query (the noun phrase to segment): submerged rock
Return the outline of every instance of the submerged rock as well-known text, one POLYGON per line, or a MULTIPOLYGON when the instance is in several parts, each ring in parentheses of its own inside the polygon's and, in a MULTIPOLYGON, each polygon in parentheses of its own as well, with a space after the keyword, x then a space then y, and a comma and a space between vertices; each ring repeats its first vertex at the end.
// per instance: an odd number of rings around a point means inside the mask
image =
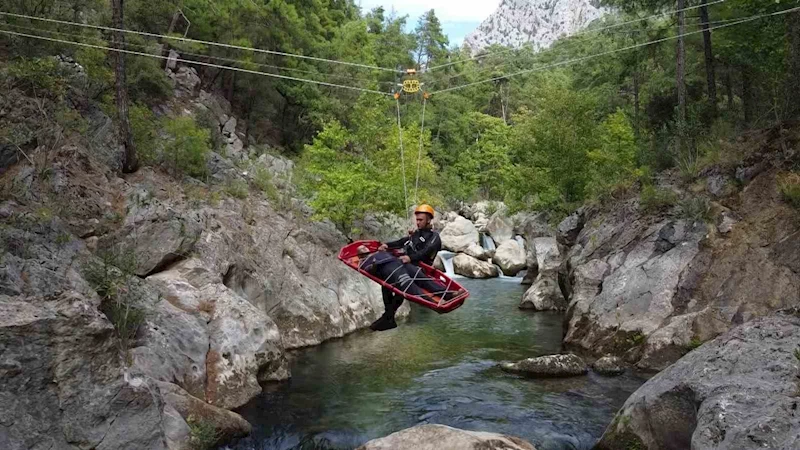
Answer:
POLYGON ((625 365, 621 358, 609 355, 597 359, 592 365, 592 368, 596 373, 607 376, 615 376, 620 375, 625 372, 625 365))
POLYGON ((629 448, 709 450, 714 449, 754 450, 759 449, 800 449, 800 416, 796 412, 800 403, 797 396, 798 361, 795 355, 800 343, 800 318, 779 315, 755 320, 741 326, 693 351, 648 381, 627 400, 595 448, 602 450, 629 448))
POLYGON ((500 365, 502 369, 509 372, 520 373, 531 376, 538 377, 566 377, 582 375, 588 373, 588 365, 579 357, 572 354, 557 354, 553 355, 548 355, 535 358, 530 358, 514 363, 505 363, 500 365))
POLYGON ((534 446, 520 438, 493 433, 468 431, 441 425, 431 425, 427 424, 414 427, 394 433, 388 436, 370 441, 356 450, 445 450, 449 449, 512 450, 536 450, 534 446))

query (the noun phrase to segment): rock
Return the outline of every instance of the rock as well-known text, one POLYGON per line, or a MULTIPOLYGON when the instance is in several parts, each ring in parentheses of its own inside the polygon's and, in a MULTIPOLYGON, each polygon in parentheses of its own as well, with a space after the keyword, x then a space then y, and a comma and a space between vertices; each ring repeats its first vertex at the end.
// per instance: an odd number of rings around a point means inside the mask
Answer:
POLYGON ((748 183, 754 179, 760 174, 769 168, 769 163, 765 161, 762 161, 754 165, 743 167, 737 167, 735 173, 735 177, 740 183, 744 184, 748 183))
POLYGON ((548 214, 543 212, 535 213, 518 213, 511 217, 514 227, 514 233, 522 236, 529 242, 536 238, 543 237, 553 237, 557 234, 555 230, 550 224, 548 214))
POLYGON ((0 219, 7 219, 11 217, 14 213, 15 208, 19 205, 12 201, 5 201, 0 204, 0 219))
POLYGON ((372 239, 384 242, 392 241, 406 235, 408 231, 408 222, 401 217, 393 214, 385 213, 369 213, 364 216, 363 220, 355 225, 355 228, 360 228, 361 232, 359 238, 367 240, 372 239))
POLYGON ((732 181, 725 174, 715 174, 707 177, 706 185, 708 192, 715 197, 719 198, 728 196, 737 191, 736 188, 732 181))
POLYGON ((501 368, 506 371, 536 377, 566 377, 582 375, 588 373, 588 367, 584 361, 578 356, 571 354, 555 354, 534 358, 530 358, 514 363, 507 363, 501 364, 501 368))
POLYGON ((449 221, 444 229, 440 232, 440 237, 442 241, 442 247, 447 250, 452 251, 457 253, 465 251, 471 244, 479 244, 479 235, 472 222, 461 216, 456 216, 453 220, 449 221))
POLYGON ((226 145, 226 151, 227 155, 232 156, 241 156, 244 149, 244 145, 242 141, 237 137, 236 137, 231 140, 231 142, 226 145))
POLYGON ((717 228, 718 232, 722 234, 727 234, 731 232, 738 221, 731 212, 727 211, 723 211, 718 221, 717 228))
MULTIPOLYGON (((224 135, 229 136, 235 136, 236 129, 237 125, 237 121, 235 117, 230 117, 227 122, 223 125, 223 127, 222 131, 224 135)), ((237 136, 237 140, 239 140, 238 138, 237 136)))
POLYGON ((481 246, 477 244, 472 243, 463 251, 467 255, 479 259, 483 261, 487 261, 495 256, 495 251, 486 250, 481 246))
POLYGON ((458 254, 453 259, 454 270, 456 274, 462 275, 471 278, 493 278, 499 276, 499 271, 496 266, 488 262, 479 260, 465 254, 458 254))
POLYGON ((798 401, 796 397, 798 365, 795 353, 800 343, 800 321, 797 317, 777 315, 752 321, 736 328, 691 352, 644 384, 624 404, 596 447, 601 450, 624 448, 688 448, 703 450, 727 448, 745 450, 766 448, 787 449, 800 448, 800 420, 795 413, 798 401))
POLYGON ((507 450, 535 450, 534 446, 522 439, 510 436, 485 432, 466 431, 442 425, 435 425, 425 424, 400 431, 379 439, 371 440, 356 450, 433 450, 456 449, 507 450))
POLYGON ((506 216, 504 211, 499 211, 492 215, 485 228, 487 233, 492 237, 497 245, 500 246, 509 240, 513 239, 514 235, 514 225, 511 219, 506 216))
POLYGON ((532 309, 538 311, 564 311, 567 307, 567 303, 555 277, 551 274, 544 273, 540 273, 533 285, 526 291, 519 306, 520 309, 532 309))
POLYGON ((198 97, 197 102, 207 108, 217 120, 219 126, 223 126, 228 121, 231 108, 230 104, 223 97, 211 94, 202 90, 198 97))
POLYGON ((568 246, 574 245, 578 236, 582 230, 585 224, 585 214, 582 208, 571 214, 560 223, 557 228, 557 238, 559 243, 568 246))
POLYGON ((539 272, 545 272, 558 270, 562 263, 561 254, 555 238, 549 237, 543 237, 541 238, 534 238, 530 246, 531 253, 535 258, 535 266, 539 272))
POLYGON ((526 260, 526 256, 524 248, 518 241, 512 239, 506 241, 497 248, 492 261, 497 264, 506 276, 516 276, 519 272, 527 267, 526 260))
POLYGON ((168 74, 175 83, 176 87, 176 94, 178 97, 193 96, 196 92, 201 82, 201 81, 195 69, 184 66, 180 66, 176 72, 168 72, 168 74))
POLYGON ((592 369, 600 375, 613 376, 621 375, 625 370, 624 362, 619 358, 611 355, 607 355, 595 361, 592 365, 592 369))
POLYGON ((167 62, 165 67, 171 71, 174 71, 177 65, 177 61, 180 57, 180 55, 176 51, 171 49, 169 52, 167 62))

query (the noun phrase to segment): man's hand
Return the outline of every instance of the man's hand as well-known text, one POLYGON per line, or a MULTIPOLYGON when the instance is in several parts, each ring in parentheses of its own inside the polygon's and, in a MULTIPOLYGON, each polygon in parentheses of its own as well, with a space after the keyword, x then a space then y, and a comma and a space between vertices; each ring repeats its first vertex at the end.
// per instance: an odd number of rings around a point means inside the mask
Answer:
POLYGON ((379 248, 377 249, 380 251, 386 251, 388 249, 388 245, 386 244, 381 244, 379 248))
POLYGON ((399 258, 399 259, 402 263, 406 264, 410 263, 411 260, 409 256, 405 255, 404 255, 399 258))

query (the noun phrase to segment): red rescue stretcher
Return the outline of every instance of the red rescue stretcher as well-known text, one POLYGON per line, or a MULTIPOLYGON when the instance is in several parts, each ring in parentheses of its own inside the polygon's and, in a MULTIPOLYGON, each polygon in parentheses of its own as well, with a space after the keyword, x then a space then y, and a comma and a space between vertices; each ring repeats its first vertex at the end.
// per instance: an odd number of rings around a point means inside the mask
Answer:
MULTIPOLYGON (((359 256, 357 248, 363 245, 368 248, 370 253, 377 252, 381 243, 377 241, 356 241, 342 248, 339 254, 338 258, 350 267, 384 287, 388 288, 405 299, 442 314, 450 312, 463 305, 469 294, 461 285, 440 271, 424 263, 419 263, 419 267, 423 269, 424 275, 445 286, 445 292, 433 293, 425 291, 433 297, 430 299, 412 295, 402 291, 396 287, 360 268, 360 264, 366 256, 359 256), (446 293, 462 291, 462 293, 449 300, 445 300, 441 297, 446 293)), ((398 256, 400 252, 394 251, 393 253, 398 256)))

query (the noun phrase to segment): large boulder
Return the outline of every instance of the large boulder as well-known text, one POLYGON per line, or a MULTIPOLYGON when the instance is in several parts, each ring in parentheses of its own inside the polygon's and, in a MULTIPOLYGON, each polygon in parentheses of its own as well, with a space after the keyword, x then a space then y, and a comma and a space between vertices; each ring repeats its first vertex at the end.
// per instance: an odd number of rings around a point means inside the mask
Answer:
POLYGON ((487 224, 485 230, 494 240, 497 245, 501 245, 507 241, 514 238, 514 224, 511 218, 507 217, 504 210, 500 210, 493 214, 487 224))
POLYGON ((442 242, 442 247, 447 250, 454 252, 463 252, 473 244, 479 245, 479 234, 473 223, 467 219, 461 216, 457 216, 450 220, 440 234, 442 242))
POLYGON ((607 355, 596 360, 592 365, 592 369, 598 374, 606 376, 615 376, 620 375, 625 372, 625 365, 621 358, 610 355, 607 355))
POLYGON ((498 247, 492 259, 493 262, 498 265, 506 276, 516 276, 519 272, 527 267, 525 248, 519 241, 512 239, 506 241, 498 247))
POLYGON ((539 311, 564 311, 567 307, 567 303, 556 278, 545 273, 540 273, 534 283, 525 293, 519 306, 520 309, 529 309, 539 311))
POLYGON ((557 228, 557 236, 559 243, 568 246, 574 245, 585 224, 585 211, 581 208, 571 214, 560 223, 557 228))
POLYGON ((533 445, 519 438, 495 433, 467 431, 440 425, 433 425, 425 424, 397 432, 385 437, 370 441, 356 450, 429 450, 460 449, 500 450, 536 450, 533 445))
POLYGON ((797 317, 779 315, 756 320, 740 326, 691 352, 644 384, 625 403, 596 446, 600 450, 626 448, 710 450, 719 449, 755 450, 764 448, 791 449, 800 448, 800 416, 796 415, 798 365, 797 350, 800 345, 800 321, 797 317))
POLYGON ((488 262, 479 260, 465 254, 458 254, 453 259, 454 273, 471 278, 493 278, 499 276, 499 269, 494 265, 488 262))
POLYGON ((548 355, 535 358, 530 358, 514 363, 504 363, 500 366, 503 370, 514 373, 518 373, 533 377, 567 377, 583 375, 588 372, 588 365, 579 357, 572 354, 556 354, 554 355, 548 355))
POLYGON ((495 256, 495 251, 488 250, 480 245, 474 243, 465 249, 463 253, 475 258, 479 259, 483 261, 487 261, 495 256))

